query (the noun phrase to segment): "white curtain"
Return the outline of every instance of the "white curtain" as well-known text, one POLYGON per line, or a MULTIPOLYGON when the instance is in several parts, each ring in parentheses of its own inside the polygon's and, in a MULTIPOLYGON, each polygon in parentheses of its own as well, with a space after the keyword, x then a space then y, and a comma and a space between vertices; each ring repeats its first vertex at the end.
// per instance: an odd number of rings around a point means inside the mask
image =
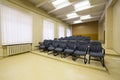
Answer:
POLYGON ((65 37, 64 32, 64 26, 59 26, 58 29, 58 37, 61 38, 61 37, 65 37))
POLYGON ((54 23, 50 22, 52 21, 44 20, 43 23, 43 40, 48 39, 46 40, 50 39, 53 40, 54 38, 54 23))
POLYGON ((28 43, 32 43, 32 16, 27 13, 25 13, 19 10, 5 6, 4 5, 0 5, 0 17, 1 25, 0 23, 1 28, 2 40, 2 45, 6 45, 19 44, 28 43))
POLYGON ((72 36, 72 32, 70 28, 67 28, 66 31, 66 35, 67 37, 72 36))

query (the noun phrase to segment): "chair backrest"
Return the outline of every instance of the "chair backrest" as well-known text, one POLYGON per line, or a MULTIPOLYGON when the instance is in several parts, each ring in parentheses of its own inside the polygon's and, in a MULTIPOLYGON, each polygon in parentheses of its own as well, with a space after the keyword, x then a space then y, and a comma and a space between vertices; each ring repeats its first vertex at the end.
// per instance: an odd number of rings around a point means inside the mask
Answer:
POLYGON ((88 47, 88 43, 83 41, 79 42, 81 41, 77 42, 77 50, 82 51, 87 51, 88 47))
POLYGON ((69 49, 73 49, 73 51, 76 47, 76 42, 74 41, 68 41, 67 44, 67 48, 69 49))
POLYGON ((60 38, 58 39, 60 40, 64 40, 64 38, 62 37, 60 38))
POLYGON ((84 37, 84 41, 88 42, 89 44, 90 42, 90 37, 86 37, 85 39, 84 37))
POLYGON ((44 40, 44 43, 45 47, 49 47, 52 43, 52 40, 44 40))
POLYGON ((57 47, 58 47, 59 43, 59 41, 57 40, 53 40, 52 42, 52 46, 57 47))
POLYGON ((90 51, 93 52, 102 52, 102 47, 101 43, 97 41, 94 41, 90 43, 90 51))
POLYGON ((44 46, 47 40, 45 40, 42 42, 42 43, 44 46))
POLYGON ((59 41, 59 47, 65 49, 67 45, 67 41, 59 41))

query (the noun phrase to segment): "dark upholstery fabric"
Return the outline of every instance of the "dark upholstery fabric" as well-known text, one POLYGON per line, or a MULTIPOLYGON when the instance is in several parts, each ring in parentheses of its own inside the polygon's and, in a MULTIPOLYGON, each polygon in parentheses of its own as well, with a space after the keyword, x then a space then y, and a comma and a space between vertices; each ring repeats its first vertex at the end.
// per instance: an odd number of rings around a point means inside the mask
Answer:
POLYGON ((76 50, 74 53, 74 54, 79 55, 86 55, 86 51, 82 51, 76 50))
POLYGON ((45 49, 45 44, 47 41, 48 40, 44 40, 42 44, 40 44, 39 48, 41 49, 45 49))
POLYGON ((56 51, 60 52, 64 50, 61 48, 56 48, 55 51, 56 51))
POLYGON ((64 53, 73 53, 76 47, 76 42, 68 42, 67 45, 66 50, 65 48, 64 53))
POLYGON ((65 41, 59 41, 58 47, 56 47, 55 51, 60 52, 62 52, 66 47, 67 42, 65 41))
POLYGON ((90 64, 91 57, 98 57, 100 59, 97 61, 100 61, 104 67, 104 58, 105 52, 103 48, 102 47, 101 43, 97 41, 94 41, 90 43, 89 56, 89 62, 90 64), (102 52, 102 50, 103 50, 103 51, 102 52))
POLYGON ((102 52, 102 47, 100 42, 91 42, 90 47, 90 52, 97 52, 95 53, 99 52, 102 52))
POLYGON ((52 43, 48 48, 48 50, 51 50, 49 51, 56 49, 54 48, 58 47, 59 41, 55 40, 53 40, 52 43))
POLYGON ((47 49, 50 50, 54 50, 56 48, 52 46, 51 46, 47 49))
POLYGON ((71 53, 75 50, 69 49, 65 49, 64 52, 71 53))
POLYGON ((43 49, 45 48, 45 45, 41 45, 40 48, 43 49))
POLYGON ((78 42, 77 45, 77 47, 74 53, 76 55, 86 55, 87 53, 88 43, 86 42, 78 42))
POLYGON ((47 48, 51 45, 52 41, 50 40, 46 40, 44 43, 45 47, 47 48))
POLYGON ((94 57, 103 57, 104 55, 103 56, 102 52, 90 52, 90 55, 94 57))
POLYGON ((78 42, 77 45, 77 50, 82 51, 86 51, 88 47, 88 43, 84 42, 78 42))

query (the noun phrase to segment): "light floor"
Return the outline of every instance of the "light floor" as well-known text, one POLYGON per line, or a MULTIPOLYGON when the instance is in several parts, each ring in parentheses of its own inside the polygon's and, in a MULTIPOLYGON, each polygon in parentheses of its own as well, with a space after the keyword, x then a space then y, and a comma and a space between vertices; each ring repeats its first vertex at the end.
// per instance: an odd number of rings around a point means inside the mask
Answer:
POLYGON ((58 55, 55 59, 46 57, 44 56, 39 55, 42 54, 46 54, 44 55, 53 56, 46 53, 35 51, 39 53, 39 54, 34 54, 33 52, 29 53, 19 54, 21 55, 16 55, 8 57, 1 59, 0 60, 0 80, 120 80, 120 70, 119 72, 120 66, 120 57, 106 55, 105 60, 106 68, 102 67, 100 63, 98 62, 92 61, 91 64, 84 64, 83 61, 78 59, 78 63, 77 61, 75 65, 73 61, 71 62, 73 63, 69 63, 70 59, 63 59, 65 62, 60 60, 59 61, 60 57, 58 55), (67 63, 66 60, 68 61, 67 63), (79 64, 81 65, 76 65, 79 64))

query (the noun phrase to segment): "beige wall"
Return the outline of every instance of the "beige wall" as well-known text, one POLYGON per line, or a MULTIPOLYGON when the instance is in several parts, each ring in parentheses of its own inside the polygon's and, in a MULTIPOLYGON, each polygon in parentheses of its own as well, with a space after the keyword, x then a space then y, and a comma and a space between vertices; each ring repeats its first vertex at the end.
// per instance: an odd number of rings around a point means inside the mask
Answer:
POLYGON ((34 49, 34 46, 39 44, 37 43, 40 41, 42 41, 42 28, 43 30, 42 23, 42 18, 43 20, 42 16, 38 15, 39 14, 32 13, 33 17, 33 47, 32 45, 33 48, 31 49, 34 49))
POLYGON ((113 46, 115 51, 119 53, 120 53, 120 0, 116 1, 118 2, 113 6, 113 46))
MULTIPOLYGON (((39 9, 37 9, 32 5, 27 3, 23 3, 25 4, 18 2, 21 0, 10 0, 10 2, 6 0, 0 0, 0 3, 10 7, 12 7, 16 9, 18 9, 24 12, 26 12, 32 15, 33 17, 33 36, 32 34, 33 38, 33 43, 32 48, 34 51, 35 47, 36 46, 39 44, 37 43, 42 41, 43 33, 42 35, 43 27, 43 20, 46 19, 51 20, 54 24, 55 25, 54 32, 55 33, 54 36, 56 39, 58 36, 58 32, 57 28, 58 24, 60 24, 64 25, 64 26, 66 30, 66 26, 68 26, 68 25, 57 19, 52 16, 49 15, 43 11, 39 9)), ((1 47, 0 46, 0 51, 2 51, 1 47)))
POLYGON ((0 27, 0 57, 1 57, 3 52, 2 51, 2 39, 1 36, 2 38, 1 33, 1 25, 0 27))
POLYGON ((102 19, 100 23, 99 21, 99 40, 104 41, 104 29, 105 31, 105 48, 112 49, 116 51, 118 53, 120 53, 120 42, 119 44, 120 38, 120 17, 119 19, 120 15, 120 0, 113 0, 113 1, 110 6, 106 9, 105 16, 106 17, 102 19), (105 26, 105 30, 104 28, 105 26))
POLYGON ((103 43, 105 43, 105 33, 104 35, 105 27, 105 19, 104 17, 101 21, 100 23, 99 21, 98 28, 98 40, 102 42, 103 43))
POLYGON ((0 47, 0 57, 3 56, 2 52, 3 54, 3 50, 1 46, 0 47))
POLYGON ((105 44, 106 48, 114 49, 113 48, 113 11, 111 5, 109 8, 108 6, 105 16, 105 44))
POLYGON ((90 36, 92 40, 98 40, 98 21, 94 21, 92 22, 83 23, 79 24, 76 24, 72 26, 72 35, 75 36, 81 35, 84 36, 90 36))
POLYGON ((99 24, 99 31, 97 32, 99 32, 98 36, 99 34, 99 40, 104 43, 105 43, 105 47, 111 49, 113 49, 113 11, 111 6, 107 7, 109 8, 106 8, 105 14, 103 18, 102 19, 101 21, 100 19, 98 26, 99 24))

